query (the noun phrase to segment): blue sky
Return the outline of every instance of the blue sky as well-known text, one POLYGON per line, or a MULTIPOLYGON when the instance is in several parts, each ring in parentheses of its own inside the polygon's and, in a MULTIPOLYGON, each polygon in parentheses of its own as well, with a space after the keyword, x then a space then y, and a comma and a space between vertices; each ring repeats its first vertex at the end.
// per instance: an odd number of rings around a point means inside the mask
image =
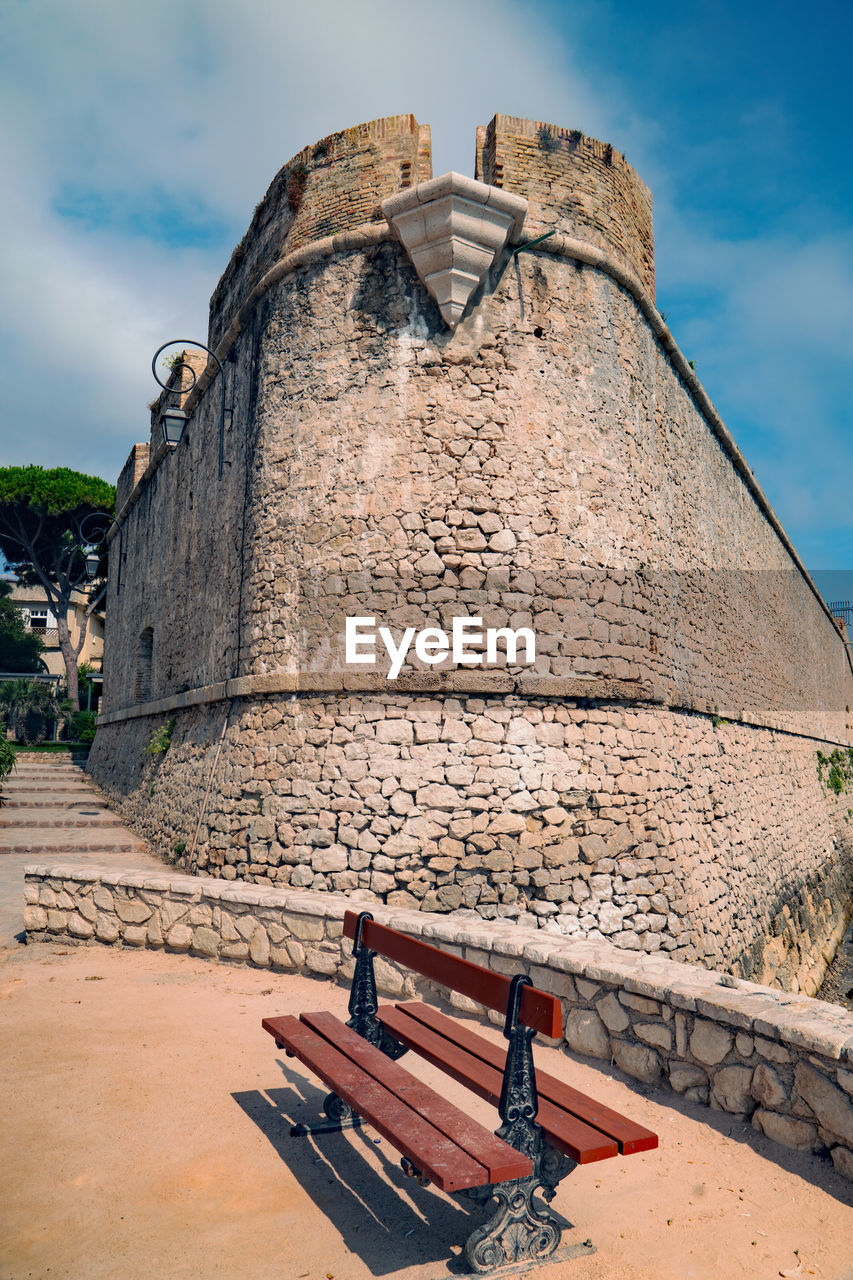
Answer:
MULTIPOLYGON (((209 295, 275 171, 302 146, 359 120, 408 110, 433 127, 434 170, 473 173, 474 128, 498 111, 542 119, 608 140, 624 153, 654 192, 659 307, 755 472, 806 563, 811 569, 853 570, 853 354, 853 248, 849 70, 853 9, 851 3, 636 3, 632 0, 569 0, 565 2, 318 0, 310 7, 285 0, 73 0, 6 0, 0 32, 0 143, 6 184, 0 208, 0 253, 5 305, 0 313, 0 361, 5 393, 0 462, 70 466, 114 479, 133 442, 146 437, 151 354, 169 336, 205 336, 209 295)), ((853 574, 827 584, 826 593, 853 596, 853 574)))

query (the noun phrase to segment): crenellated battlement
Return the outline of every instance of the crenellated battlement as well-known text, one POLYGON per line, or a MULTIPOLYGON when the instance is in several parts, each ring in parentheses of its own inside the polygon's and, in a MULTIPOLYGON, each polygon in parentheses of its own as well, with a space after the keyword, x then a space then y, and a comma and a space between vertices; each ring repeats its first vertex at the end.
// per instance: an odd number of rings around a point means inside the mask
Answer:
MULTIPOLYGON (((432 177, 430 129, 409 114, 381 118, 340 131, 302 149, 277 173, 211 297, 208 345, 216 349, 239 310, 267 271, 285 256, 316 241, 372 223, 385 224, 380 205, 387 198, 432 177)), ((525 232, 531 239, 549 229, 595 245, 635 276, 650 297, 654 299, 654 260, 651 192, 613 145, 587 137, 579 131, 497 113, 489 124, 476 130, 476 179, 529 200, 525 232)))
POLYGON ((563 128, 537 121, 497 114, 488 125, 477 129, 476 177, 484 182, 525 196, 529 204, 526 228, 530 238, 552 229, 589 242, 614 256, 636 276, 653 301, 655 294, 655 278, 651 191, 613 145, 583 135, 579 130, 563 128))

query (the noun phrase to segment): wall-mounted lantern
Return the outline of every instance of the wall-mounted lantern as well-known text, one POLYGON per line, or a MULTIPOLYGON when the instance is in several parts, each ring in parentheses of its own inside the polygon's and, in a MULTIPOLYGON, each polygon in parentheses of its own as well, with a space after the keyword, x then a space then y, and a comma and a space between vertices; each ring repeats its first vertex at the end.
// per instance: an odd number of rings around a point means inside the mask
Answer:
POLYGON ((187 413, 178 407, 169 407, 162 412, 161 423, 164 441, 169 448, 175 448, 182 440, 188 419, 187 413))
POLYGON ((100 567, 101 557, 97 550, 90 550, 85 557, 85 566, 87 575, 90 580, 96 578, 100 567))
POLYGON ((194 347, 205 351, 215 362, 219 371, 221 386, 219 425, 219 444, 218 479, 222 480, 224 455, 225 397, 225 375, 223 366, 216 353, 205 345, 191 340, 172 340, 159 347, 152 360, 152 373, 159 386, 169 394, 178 397, 178 406, 165 408, 162 412, 161 417, 164 440, 168 447, 175 448, 181 441, 189 416, 179 408, 181 397, 189 393, 196 385, 197 377, 194 369, 188 364, 181 366, 187 369, 191 379, 190 385, 185 389, 181 386, 172 388, 162 381, 157 373, 156 362, 161 353, 169 347, 177 345, 194 347))

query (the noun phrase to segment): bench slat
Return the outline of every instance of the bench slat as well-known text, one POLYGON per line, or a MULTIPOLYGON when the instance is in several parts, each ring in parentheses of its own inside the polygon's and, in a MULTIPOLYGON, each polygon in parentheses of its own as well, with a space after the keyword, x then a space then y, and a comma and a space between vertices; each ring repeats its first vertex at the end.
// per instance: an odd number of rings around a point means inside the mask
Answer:
MULTIPOLYGON (((617 1141, 621 1155, 626 1155, 658 1148, 658 1135, 608 1108, 562 1081, 536 1068, 536 1082, 540 1099, 546 1099, 617 1141)), ((506 1052, 502 1046, 493 1043, 426 1004, 413 1002, 396 1006, 433 1030, 503 1072, 506 1052)))
MULTIPOLYGON (((378 1018, 396 1038, 484 1099, 497 1105, 500 1099, 503 1077, 502 1072, 420 1022, 405 1011, 405 1006, 391 1007, 380 1007, 378 1018)), ((546 1133, 550 1142, 579 1164, 585 1164, 618 1155, 618 1147, 615 1141, 545 1099, 540 1099, 537 1121, 546 1133)))
MULTIPOLYGON (((506 1013, 511 984, 511 979, 474 963, 442 951, 432 945, 407 936, 371 920, 365 920, 361 939, 368 948, 446 987, 461 993, 495 1011, 506 1013)), ((562 1012, 559 998, 528 985, 523 989, 519 1007, 519 1018, 522 1023, 551 1038, 559 1038, 562 1034, 562 1012)), ((346 911, 344 922, 344 934, 354 940, 357 917, 356 912, 346 911)))
MULTIPOLYGON (((316 1074, 347 1103, 440 1188, 448 1192, 483 1185, 489 1181, 486 1169, 370 1075, 293 1015, 263 1020, 262 1026, 316 1074)), ((385 1061, 390 1061, 378 1050, 373 1051, 385 1061)))
POLYGON ((376 1049, 335 1016, 327 1012, 301 1014, 300 1020, 332 1044, 349 1058, 378 1078, 385 1087, 486 1168, 488 1181, 495 1182, 528 1176, 533 1171, 530 1160, 415 1077, 393 1060, 381 1055, 381 1064, 376 1060, 376 1049))

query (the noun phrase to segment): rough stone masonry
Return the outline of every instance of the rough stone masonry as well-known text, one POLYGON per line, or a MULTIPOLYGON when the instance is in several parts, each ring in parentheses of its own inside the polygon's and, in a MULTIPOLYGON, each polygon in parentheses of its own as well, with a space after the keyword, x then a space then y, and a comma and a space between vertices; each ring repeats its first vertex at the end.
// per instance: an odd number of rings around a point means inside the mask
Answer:
POLYGON ((150 442, 135 446, 119 482, 118 514, 111 534, 105 705, 89 768, 125 818, 180 866, 207 876, 347 895, 429 913, 459 910, 713 967, 758 981, 813 994, 845 926, 853 887, 850 799, 824 786, 816 757, 853 743, 853 670, 843 638, 755 479, 655 307, 651 194, 618 151, 575 131, 499 115, 477 135, 477 181, 528 200, 523 230, 493 261, 452 330, 379 207, 386 198, 430 179, 429 131, 407 115, 370 122, 308 146, 277 175, 212 297, 208 342, 223 362, 223 373, 191 356, 177 374, 191 422, 173 453, 158 441, 161 401, 153 409, 150 442), (398 677, 345 662, 346 618, 370 617, 397 634, 479 616, 486 628, 532 628, 537 638, 535 667, 506 660, 466 667, 407 660, 398 677), (223 475, 217 478, 221 376, 227 405, 223 475))

